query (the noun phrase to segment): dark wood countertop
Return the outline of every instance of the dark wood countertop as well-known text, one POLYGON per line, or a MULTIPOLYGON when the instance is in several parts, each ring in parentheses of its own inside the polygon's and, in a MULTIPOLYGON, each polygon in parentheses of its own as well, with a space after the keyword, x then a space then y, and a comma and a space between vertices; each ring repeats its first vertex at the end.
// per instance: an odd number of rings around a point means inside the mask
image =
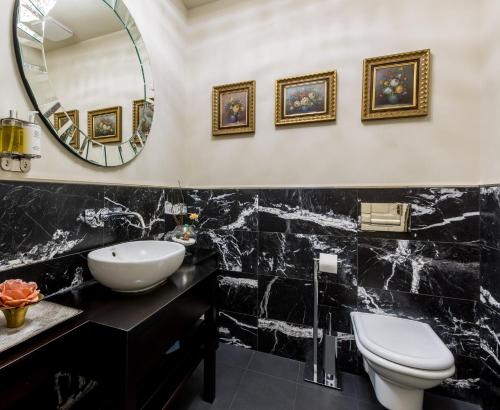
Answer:
POLYGON ((166 280, 163 285, 147 293, 126 295, 114 292, 95 282, 91 282, 85 285, 62 294, 47 298, 52 302, 83 310, 82 314, 58 325, 0 354, 0 371, 14 364, 51 343, 64 337, 75 330, 89 323, 100 325, 121 332, 132 333, 151 319, 159 312, 164 310, 167 306, 196 285, 208 278, 217 271, 217 256, 215 252, 199 250, 194 256, 187 257, 180 269, 166 280))

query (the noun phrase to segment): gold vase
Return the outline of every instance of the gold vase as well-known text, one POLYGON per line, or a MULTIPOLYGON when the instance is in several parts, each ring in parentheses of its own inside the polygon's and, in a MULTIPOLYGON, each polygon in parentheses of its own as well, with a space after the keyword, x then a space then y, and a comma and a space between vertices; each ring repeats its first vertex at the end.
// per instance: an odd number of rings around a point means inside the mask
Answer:
POLYGON ((6 319, 8 329, 9 328, 19 328, 25 323, 25 319, 27 311, 29 306, 24 306, 26 307, 22 307, 7 309, 3 309, 2 311, 6 319))

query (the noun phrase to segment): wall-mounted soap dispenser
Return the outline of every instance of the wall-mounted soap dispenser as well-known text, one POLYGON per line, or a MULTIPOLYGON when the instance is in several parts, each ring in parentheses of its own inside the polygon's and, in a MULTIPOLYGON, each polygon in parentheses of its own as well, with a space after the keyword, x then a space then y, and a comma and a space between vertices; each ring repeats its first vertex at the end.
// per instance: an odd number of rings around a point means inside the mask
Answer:
POLYGON ((28 115, 28 121, 22 121, 17 118, 17 111, 11 110, 8 118, 0 119, 0 168, 5 171, 20 172, 28 172, 31 168, 31 159, 41 157, 41 127, 35 123, 36 111, 30 111, 28 115))

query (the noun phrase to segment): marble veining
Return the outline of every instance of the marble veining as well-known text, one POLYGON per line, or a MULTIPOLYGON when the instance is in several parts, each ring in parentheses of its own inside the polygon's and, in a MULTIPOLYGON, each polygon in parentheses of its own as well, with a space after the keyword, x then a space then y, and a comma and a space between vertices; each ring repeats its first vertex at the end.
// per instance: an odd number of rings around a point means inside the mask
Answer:
POLYGON ((218 328, 219 338, 222 342, 246 348, 257 349, 257 333, 258 329, 257 324, 257 320, 255 317, 231 312, 220 311, 219 313, 218 328))
POLYGON ((68 253, 84 240, 82 239, 78 239, 70 240, 70 232, 57 229, 52 235, 50 240, 43 243, 36 244, 25 251, 18 251, 1 260, 0 263, 0 271, 14 268, 19 266, 32 264, 36 262, 40 262, 52 259, 56 256, 68 253))
POLYGON ((259 234, 259 255, 258 266, 260 274, 269 275, 274 275, 292 278, 312 280, 313 272, 313 259, 319 257, 319 253, 330 253, 338 255, 339 265, 339 273, 335 276, 341 283, 357 284, 356 256, 356 239, 322 235, 289 234, 279 233, 264 233, 259 234))
POLYGON ((230 272, 225 272, 218 276, 218 308, 221 310, 253 315, 257 314, 258 279, 253 275, 230 272))
POLYGON ((255 232, 243 231, 208 230, 210 231, 200 231, 198 234, 198 245, 204 247, 217 250, 219 253, 219 265, 222 270, 237 272, 257 273, 257 235, 255 232))
POLYGON ((468 299, 477 299, 479 290, 480 251, 476 245, 471 245, 401 240, 367 239, 360 239, 358 246, 359 256, 359 281, 362 286, 391 290, 403 291, 418 294, 426 294, 468 299))

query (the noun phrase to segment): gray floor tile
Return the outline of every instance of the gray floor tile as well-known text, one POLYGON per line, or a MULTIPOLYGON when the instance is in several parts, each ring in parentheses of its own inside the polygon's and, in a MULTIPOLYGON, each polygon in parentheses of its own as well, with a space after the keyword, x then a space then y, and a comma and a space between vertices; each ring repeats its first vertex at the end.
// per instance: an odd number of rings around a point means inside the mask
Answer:
POLYGON ((364 375, 357 378, 355 383, 356 389, 356 396, 358 400, 365 401, 371 403, 378 403, 374 390, 369 378, 365 375, 364 375))
POLYGON ((245 371, 244 369, 226 365, 220 362, 217 366, 216 391, 216 398, 214 402, 214 408, 219 409, 229 409, 245 371))
POLYGON ((430 393, 426 393, 424 397, 424 410, 480 410, 480 406, 475 404, 470 403, 441 396, 430 393))
POLYGON ((238 388, 232 405, 230 410, 293 410, 294 401, 297 384, 286 380, 247 370, 238 388))
POLYGON ((310 409, 319 410, 352 410, 356 408, 356 402, 354 398, 342 395, 332 391, 314 389, 304 385, 298 385, 295 406, 295 410, 312 410, 310 409))
POLYGON ((258 372, 296 382, 298 377, 300 362, 272 355, 267 353, 255 352, 249 364, 248 369, 258 372))
POLYGON ((244 369, 231 366, 221 363, 217 363, 216 394, 216 399, 212 405, 202 400, 203 382, 203 363, 198 367, 183 389, 176 404, 173 408, 177 410, 198 410, 207 409, 228 410, 245 371, 244 369))
POLYGON ((218 362, 241 368, 247 368, 250 361, 255 351, 252 350, 221 343, 217 352, 217 360, 218 362))
MULTIPOLYGON (((341 372, 342 390, 338 393, 351 397, 356 397, 356 383, 359 376, 343 372, 341 372)), ((320 390, 325 390, 332 391, 331 389, 305 381, 304 378, 304 372, 305 364, 301 363, 299 373, 298 383, 313 388, 320 390)))
POLYGON ((379 403, 371 403, 363 401, 357 401, 357 405, 358 405, 357 409, 360 410, 386 410, 386 408, 379 403))

